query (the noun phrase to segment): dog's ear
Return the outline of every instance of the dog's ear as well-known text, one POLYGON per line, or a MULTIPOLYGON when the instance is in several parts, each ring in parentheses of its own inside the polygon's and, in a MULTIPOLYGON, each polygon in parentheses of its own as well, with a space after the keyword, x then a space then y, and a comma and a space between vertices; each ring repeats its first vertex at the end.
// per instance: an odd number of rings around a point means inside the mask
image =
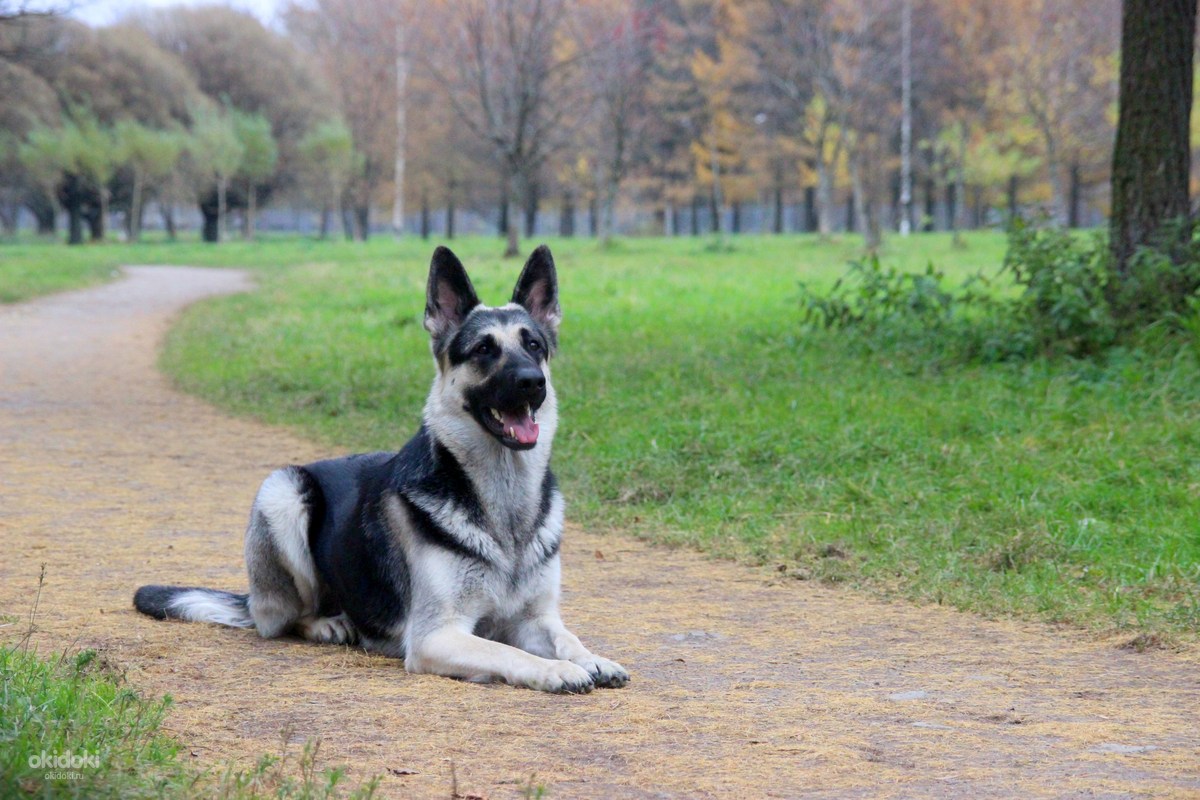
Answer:
POLYGON ((424 326, 435 339, 440 338, 460 326, 466 317, 480 302, 463 265, 451 250, 440 245, 433 254, 428 281, 424 326))
POLYGON ((535 321, 546 327, 552 335, 556 334, 561 318, 561 309, 559 303, 556 270, 551 252, 547 246, 541 245, 532 253, 524 267, 514 289, 512 300, 526 309, 535 321))

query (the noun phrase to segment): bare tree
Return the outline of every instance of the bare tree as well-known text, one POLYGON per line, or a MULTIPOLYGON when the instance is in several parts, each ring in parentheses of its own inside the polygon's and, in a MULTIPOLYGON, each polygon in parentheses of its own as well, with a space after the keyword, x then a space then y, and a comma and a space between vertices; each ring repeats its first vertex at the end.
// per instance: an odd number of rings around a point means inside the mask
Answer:
MULTIPOLYGON (((488 146, 499 164, 510 208, 520 208, 534 189, 537 173, 546 160, 565 142, 568 122, 579 119, 580 93, 567 90, 577 75, 580 58, 578 46, 569 46, 566 18, 571 6, 565 0, 456 0, 439 9, 448 16, 430 27, 444 37, 425 50, 428 68, 447 92, 447 98, 465 126, 488 146)), ((519 222, 514 212, 508 216, 506 257, 519 253, 519 222)))

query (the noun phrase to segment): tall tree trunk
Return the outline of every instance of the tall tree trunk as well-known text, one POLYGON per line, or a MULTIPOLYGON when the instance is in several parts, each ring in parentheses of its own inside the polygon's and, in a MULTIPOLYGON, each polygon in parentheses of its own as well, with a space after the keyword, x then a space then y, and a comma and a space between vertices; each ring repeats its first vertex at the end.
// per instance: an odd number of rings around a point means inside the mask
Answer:
MULTIPOLYGON (((1110 244, 1119 276, 1128 277, 1132 257, 1139 247, 1157 244, 1159 229, 1173 219, 1185 221, 1189 213, 1190 120, 1193 92, 1193 61, 1198 0, 1124 0, 1122 8, 1122 33, 1118 124, 1113 154, 1110 244)), ((1191 287, 1181 284, 1166 290, 1189 293, 1191 287)), ((1178 234, 1184 238, 1190 233, 1186 226, 1178 234)))
POLYGON ((966 171, 965 166, 967 154, 968 140, 967 129, 965 125, 961 125, 958 146, 958 163, 955 171, 954 194, 956 202, 951 217, 951 224, 954 231, 954 238, 956 243, 961 242, 961 232, 967 225, 966 215, 967 199, 965 176, 966 171))
POLYGON ((611 178, 605 183, 601 223, 600 244, 605 247, 611 242, 615 234, 615 206, 619 187, 616 180, 611 178))
POLYGON ((1069 172, 1069 183, 1067 217, 1067 227, 1073 229, 1080 227, 1080 211, 1082 187, 1081 169, 1078 163, 1072 163, 1069 172))
POLYGON ((524 187, 518 175, 514 173, 510 178, 507 185, 508 197, 504 209, 503 216, 507 223, 505 232, 506 238, 505 257, 515 257, 519 255, 519 241, 520 235, 516 213, 511 209, 518 208, 522 198, 525 193, 521 191, 524 187))
POLYGON ((931 232, 935 230, 936 210, 936 184, 933 178, 927 178, 925 182, 925 206, 921 228, 922 232, 931 232))
POLYGON ((138 241, 140 237, 142 215, 143 177, 140 169, 134 169, 127 229, 128 240, 132 242, 138 241))
POLYGON ((816 209, 816 188, 812 186, 807 186, 804 191, 804 210, 802 231, 806 233, 814 232, 818 229, 819 225, 818 215, 816 209))
POLYGON ((600 223, 600 212, 598 200, 594 194, 589 200, 588 209, 588 214, 589 236, 596 239, 599 235, 600 223))
POLYGON ((227 215, 228 211, 227 202, 227 179, 223 176, 219 176, 217 183, 218 200, 217 219, 217 241, 221 242, 226 239, 227 227, 227 215))
POLYGON ((391 225, 394 236, 399 237, 404 233, 404 201, 406 158, 406 138, 407 130, 406 119, 409 67, 407 34, 408 26, 404 19, 397 21, 396 34, 396 59, 395 66, 397 95, 396 100, 396 135, 394 161, 394 187, 391 225))
POLYGON ((253 241, 258 229, 258 188, 253 181, 248 181, 246 187, 246 213, 241 219, 242 226, 241 237, 247 241, 253 241))
POLYGON ((324 240, 328 238, 330 226, 331 210, 328 204, 322 207, 319 217, 318 239, 324 240))
POLYGON ((529 181, 526 185, 524 213, 524 225, 526 238, 534 238, 536 234, 537 219, 540 203, 540 188, 536 181, 529 181))
POLYGON ((574 197, 571 191, 565 190, 563 194, 562 203, 560 210, 560 215, 559 234, 563 237, 573 237, 575 232, 575 218, 574 197))
MULTIPOLYGON (((422 240, 428 240, 431 232, 431 211, 429 203, 427 191, 422 190, 421 199, 420 232, 422 240)), ((395 226, 395 219, 393 219, 393 232, 397 230, 395 226)))
POLYGON ((868 198, 859 155, 852 159, 850 168, 852 187, 852 203, 850 207, 859 223, 857 227, 863 232, 865 248, 871 251, 875 250, 879 243, 873 240, 873 232, 868 210, 868 198))
POLYGON ((669 237, 678 235, 678 220, 676 216, 676 208, 674 204, 670 199, 664 200, 664 211, 663 215, 664 221, 664 235, 669 237))
POLYGON ((355 221, 355 230, 359 241, 366 242, 370 236, 370 206, 367 204, 360 204, 354 209, 355 221))
POLYGON ((446 225, 445 233, 447 240, 453 239, 455 235, 455 210, 456 188, 456 182, 452 179, 448 184, 447 198, 446 225))
POLYGON ((177 231, 175 217, 174 203, 168 202, 160 205, 160 212, 162 217, 165 230, 169 241, 174 242, 177 238, 177 231))
POLYGON ((355 231, 352 211, 350 207, 344 205, 339 208, 339 215, 343 230, 343 236, 346 241, 353 241, 355 237, 355 231))
POLYGON ((846 198, 846 233, 848 234, 856 232, 858 228, 856 216, 856 203, 853 190, 846 198))
POLYGON ((38 236, 52 236, 56 233, 58 209, 53 199, 39 191, 28 195, 25 199, 25 206, 35 218, 36 232, 38 236))
POLYGON ((821 159, 817 165, 818 183, 816 195, 817 205, 817 229, 821 236, 826 237, 832 234, 833 230, 833 176, 829 166, 821 159))
POLYGON ((691 232, 691 236, 699 236, 701 232, 700 219, 701 210, 703 203, 702 198, 698 195, 693 196, 691 215, 690 214, 691 232))
POLYGON ((1019 190, 1019 177, 1015 174, 1010 177, 1007 192, 1008 220, 1010 226, 1017 220, 1019 212, 1018 196, 1019 190))
POLYGON ((784 233, 784 191, 781 179, 777 179, 774 187, 772 232, 777 235, 784 233))
POLYGON ((730 231, 734 234, 740 234, 742 230, 742 205, 740 201, 731 201, 731 214, 730 231))
POLYGON ((900 214, 899 231, 902 236, 909 236, 912 226, 913 183, 912 178, 912 129, 913 113, 912 90, 912 28, 913 0, 903 0, 901 26, 901 91, 902 97, 901 120, 901 147, 900 214))
POLYGON ((957 183, 951 182, 945 186, 946 219, 953 235, 952 240, 954 244, 962 244, 960 225, 960 208, 962 204, 959 196, 957 183))

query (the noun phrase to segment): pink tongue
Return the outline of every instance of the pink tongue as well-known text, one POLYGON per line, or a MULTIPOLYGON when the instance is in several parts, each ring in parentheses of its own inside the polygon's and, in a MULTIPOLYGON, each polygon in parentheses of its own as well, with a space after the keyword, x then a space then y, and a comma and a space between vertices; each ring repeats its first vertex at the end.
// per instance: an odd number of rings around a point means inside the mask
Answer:
POLYGON ((502 412, 502 423, 505 433, 523 444, 532 444, 537 442, 539 431, 539 427, 530 414, 521 413, 502 412))

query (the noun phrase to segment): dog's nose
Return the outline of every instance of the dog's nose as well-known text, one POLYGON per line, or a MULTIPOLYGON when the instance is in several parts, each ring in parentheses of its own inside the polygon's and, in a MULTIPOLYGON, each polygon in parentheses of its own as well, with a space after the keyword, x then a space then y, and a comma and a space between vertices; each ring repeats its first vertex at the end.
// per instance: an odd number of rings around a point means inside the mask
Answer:
POLYGON ((544 389, 546 382, 545 377, 541 369, 534 367, 524 367, 519 370, 515 377, 516 386, 521 391, 527 393, 535 393, 544 389))

